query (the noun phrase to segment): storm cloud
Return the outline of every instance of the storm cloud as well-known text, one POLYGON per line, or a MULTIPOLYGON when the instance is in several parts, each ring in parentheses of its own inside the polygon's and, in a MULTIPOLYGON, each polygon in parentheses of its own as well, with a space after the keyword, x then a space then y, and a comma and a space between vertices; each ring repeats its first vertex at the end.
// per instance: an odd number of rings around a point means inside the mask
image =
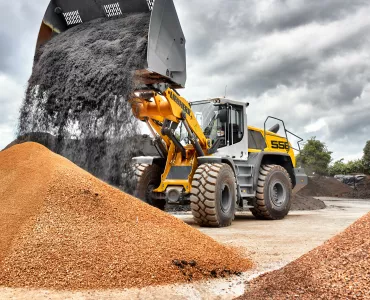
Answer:
POLYGON ((248 120, 250 124, 262 127, 268 114, 283 119, 289 129, 306 139, 315 136, 327 143, 335 158, 353 159, 361 157, 366 140, 370 140, 370 59, 369 55, 370 43, 369 35, 370 29, 370 5, 368 1, 331 0, 319 1, 282 0, 248 1, 212 1, 212 6, 203 1, 177 1, 179 14, 183 20, 193 20, 183 24, 187 40, 187 48, 190 55, 188 85, 184 93, 188 99, 200 99, 223 96, 227 84, 227 97, 250 102, 248 120), (196 7, 194 14, 188 6, 196 7))
MULTIPOLYGON (((227 97, 250 103, 248 121, 251 125, 262 126, 266 117, 270 115, 283 119, 289 129, 306 139, 315 136, 327 143, 335 158, 351 159, 360 157, 366 141, 370 139, 370 37, 370 2, 363 0, 329 0, 315 1, 293 0, 174 0, 187 41, 188 78, 186 89, 179 91, 190 101, 223 96, 227 85, 227 97)), ((47 5, 47 0, 32 2, 24 0, 13 2, 0 0, 0 145, 0 149, 14 138, 17 117, 26 82, 31 72, 34 47, 41 19, 47 5)))

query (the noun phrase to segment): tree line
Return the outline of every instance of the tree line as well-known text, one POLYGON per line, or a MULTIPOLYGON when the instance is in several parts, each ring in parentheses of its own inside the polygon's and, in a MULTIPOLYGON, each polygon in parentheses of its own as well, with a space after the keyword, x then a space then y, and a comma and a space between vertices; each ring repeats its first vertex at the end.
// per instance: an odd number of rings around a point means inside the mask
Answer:
POLYGON ((311 137, 305 144, 301 152, 297 157, 297 163, 305 168, 307 174, 312 175, 312 174, 333 176, 337 174, 342 174, 344 175, 360 173, 366 174, 370 174, 370 141, 367 141, 363 151, 363 156, 359 159, 346 162, 342 159, 335 161, 334 162, 332 156, 333 152, 329 151, 326 144, 316 139, 316 137, 311 137))

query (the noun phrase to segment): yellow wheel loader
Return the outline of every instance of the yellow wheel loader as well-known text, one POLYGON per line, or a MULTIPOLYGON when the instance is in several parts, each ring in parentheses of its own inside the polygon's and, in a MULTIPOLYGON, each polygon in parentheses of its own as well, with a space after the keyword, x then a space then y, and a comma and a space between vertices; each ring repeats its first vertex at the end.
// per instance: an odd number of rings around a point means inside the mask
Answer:
MULTIPOLYGON (((296 192, 307 184, 307 177, 302 169, 297 168, 293 148, 287 138, 276 134, 280 126, 275 126, 269 130, 247 126, 247 103, 221 98, 189 103, 174 90, 166 85, 151 85, 151 91, 138 91, 131 101, 133 112, 137 118, 146 123, 155 138, 157 149, 160 155, 156 157, 140 157, 134 158, 137 180, 136 196, 148 203, 163 210, 166 204, 190 204, 195 221, 202 226, 212 226, 217 227, 230 225, 237 210, 249 208, 257 219, 282 219, 289 213, 292 191, 296 192)), ((290 133, 284 126, 285 134, 290 133)))
POLYGON ((134 116, 146 124, 152 134, 159 156, 134 158, 135 172, 137 179, 136 196, 146 202, 162 210, 166 204, 190 204, 195 221, 202 226, 220 227, 231 225, 237 210, 250 209, 256 218, 272 220, 284 218, 289 212, 292 194, 307 184, 307 177, 302 169, 297 167, 293 148, 288 139, 290 132, 283 126, 284 136, 278 135, 279 125, 267 130, 263 129, 247 126, 247 102, 219 98, 203 101, 188 102, 175 90, 185 86, 186 78, 186 63, 185 38, 172 0, 101 0, 97 1, 75 0, 52 0, 43 19, 38 41, 38 46, 54 36, 80 23, 103 17, 116 17, 124 13, 150 12, 151 18, 148 37, 147 66, 144 70, 136 70, 136 79, 140 86, 130 100, 134 116))

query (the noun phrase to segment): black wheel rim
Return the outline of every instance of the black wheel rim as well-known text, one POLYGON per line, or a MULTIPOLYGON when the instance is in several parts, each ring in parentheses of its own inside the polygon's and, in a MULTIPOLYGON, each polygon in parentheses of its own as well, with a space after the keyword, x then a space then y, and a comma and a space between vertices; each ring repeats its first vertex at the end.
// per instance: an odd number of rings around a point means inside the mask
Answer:
POLYGON ((152 183, 150 183, 147 188, 145 195, 145 197, 144 201, 149 204, 152 204, 153 200, 152 202, 152 196, 153 190, 157 187, 152 183))
POLYGON ((226 213, 230 210, 231 206, 231 194, 229 186, 226 183, 222 189, 221 194, 221 210, 226 213))
POLYGON ((279 181, 275 181, 271 183, 270 190, 270 198, 272 202, 275 206, 279 207, 283 206, 286 200, 287 193, 286 192, 285 186, 279 181))

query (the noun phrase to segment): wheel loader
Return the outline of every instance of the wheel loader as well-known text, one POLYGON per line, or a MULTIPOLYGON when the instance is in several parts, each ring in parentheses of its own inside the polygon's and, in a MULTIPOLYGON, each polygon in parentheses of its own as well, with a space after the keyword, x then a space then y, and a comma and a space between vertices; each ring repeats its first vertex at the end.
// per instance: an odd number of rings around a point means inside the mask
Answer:
POLYGON ((219 227, 228 226, 233 222, 236 211, 249 209, 257 219, 274 220, 285 218, 291 208, 291 196, 307 184, 307 177, 302 169, 296 167, 295 150, 288 139, 288 134, 293 134, 285 128, 284 122, 277 119, 283 126, 276 125, 271 128, 260 129, 247 125, 248 102, 219 98, 189 102, 179 94, 178 89, 184 87, 186 82, 186 41, 172 0, 101 0, 97 1, 75 0, 51 0, 43 20, 37 44, 38 47, 56 35, 80 23, 99 18, 118 17, 123 14, 147 12, 151 14, 150 26, 148 35, 147 66, 142 70, 135 70, 136 82, 138 87, 130 100, 134 116, 146 124, 153 136, 153 140, 159 156, 137 157, 133 159, 137 183, 135 196, 151 205, 163 210, 167 204, 172 205, 190 204, 195 221, 201 226, 219 227), (279 128, 284 135, 278 135, 279 128))

